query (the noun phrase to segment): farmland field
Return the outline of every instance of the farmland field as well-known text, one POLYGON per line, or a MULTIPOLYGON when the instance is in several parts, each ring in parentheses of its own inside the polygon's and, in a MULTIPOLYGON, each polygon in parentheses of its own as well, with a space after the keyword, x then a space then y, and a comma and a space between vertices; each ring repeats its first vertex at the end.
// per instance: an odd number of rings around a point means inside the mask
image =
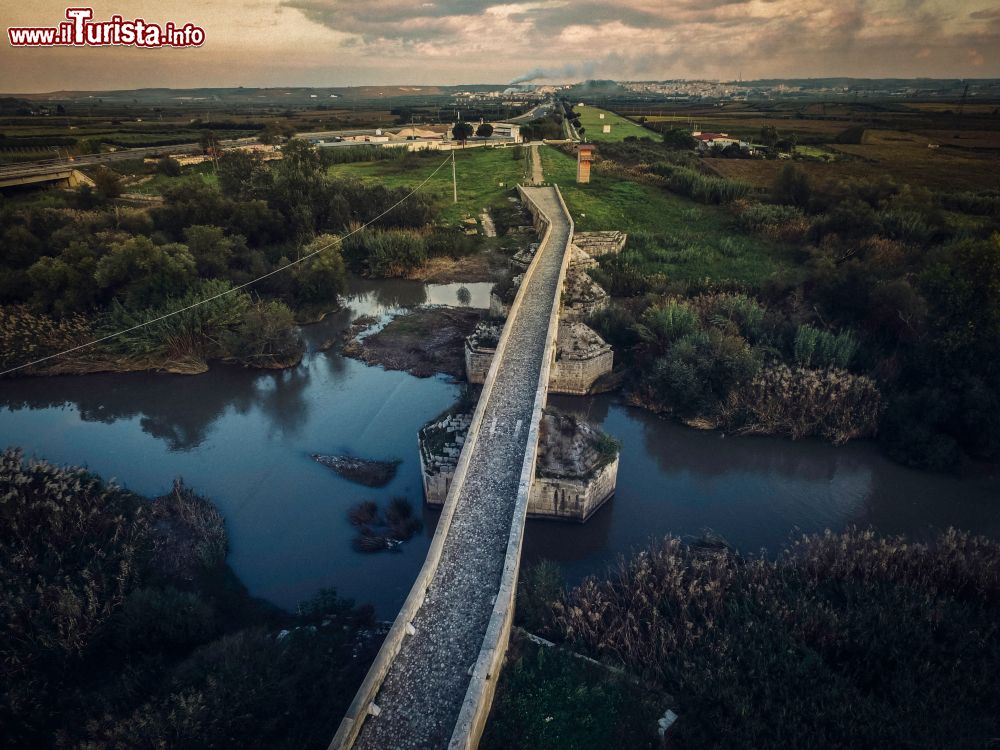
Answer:
MULTIPOLYGON (((455 151, 459 202, 452 203, 452 178, 450 165, 446 165, 433 176, 423 190, 441 209, 441 217, 445 222, 454 224, 469 216, 476 216, 481 209, 509 205, 506 200, 514 186, 525 177, 524 161, 514 158, 516 153, 513 149, 499 148, 475 148, 455 151)), ((338 177, 354 178, 388 187, 415 187, 437 168, 448 155, 441 152, 432 152, 427 155, 411 155, 404 159, 340 164, 330 167, 330 173, 338 177)))
POLYGON ((784 245, 745 233, 726 208, 700 204, 657 187, 593 171, 590 185, 575 184, 575 160, 561 151, 551 148, 541 148, 541 157, 546 180, 558 184, 579 231, 610 230, 615 229, 649 235, 651 248, 640 257, 629 258, 642 266, 644 273, 664 273, 671 279, 691 281, 709 278, 715 281, 730 280, 751 285, 759 283, 777 271, 790 270, 792 249, 784 245))
POLYGON ((630 136, 651 138, 658 139, 658 134, 609 111, 587 105, 582 107, 577 106, 574 110, 580 115, 581 123, 585 130, 585 139, 595 141, 621 141, 630 136), (611 133, 602 133, 603 125, 611 125, 611 133), (604 119, 600 119, 603 114, 604 119))

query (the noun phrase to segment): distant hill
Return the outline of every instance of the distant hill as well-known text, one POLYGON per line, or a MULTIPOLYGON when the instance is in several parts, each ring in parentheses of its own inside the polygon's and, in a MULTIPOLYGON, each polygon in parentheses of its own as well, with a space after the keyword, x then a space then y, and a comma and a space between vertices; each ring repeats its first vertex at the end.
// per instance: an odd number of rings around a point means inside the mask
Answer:
POLYGON ((150 88, 118 90, 89 90, 73 91, 65 90, 27 94, 7 95, 0 93, 0 98, 7 96, 18 99, 39 102, 68 103, 99 99, 106 103, 135 102, 140 104, 169 106, 201 101, 209 101, 221 104, 279 104, 283 102, 298 104, 341 99, 348 101, 407 98, 412 97, 447 96, 459 91, 486 91, 503 90, 507 86, 496 84, 472 84, 460 86, 420 86, 394 85, 390 86, 272 87, 261 88, 253 87, 201 88, 176 89, 170 88, 150 88))

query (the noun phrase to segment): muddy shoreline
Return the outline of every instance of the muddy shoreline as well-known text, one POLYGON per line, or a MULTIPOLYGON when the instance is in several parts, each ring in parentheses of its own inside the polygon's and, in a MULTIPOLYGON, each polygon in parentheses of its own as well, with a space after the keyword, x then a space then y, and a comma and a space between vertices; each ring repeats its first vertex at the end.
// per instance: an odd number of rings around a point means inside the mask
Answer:
POLYGON ((371 365, 381 366, 388 370, 401 370, 422 378, 444 373, 458 380, 464 379, 465 372, 464 353, 464 341, 485 314, 485 310, 436 306, 420 307, 394 318, 380 331, 368 336, 362 336, 363 332, 353 327, 351 336, 344 345, 341 353, 371 365))

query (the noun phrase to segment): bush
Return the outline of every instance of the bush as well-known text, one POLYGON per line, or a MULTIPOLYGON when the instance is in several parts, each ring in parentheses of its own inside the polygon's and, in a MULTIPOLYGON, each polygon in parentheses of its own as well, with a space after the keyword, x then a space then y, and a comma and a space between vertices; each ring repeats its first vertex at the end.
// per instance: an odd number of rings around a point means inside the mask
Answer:
POLYGON ((744 206, 739 210, 738 217, 740 224, 745 228, 753 232, 757 232, 780 238, 786 238, 801 237, 809 227, 802 209, 795 206, 751 203, 744 206))
POLYGON ((515 613, 519 623, 530 632, 543 635, 547 634, 551 625, 552 606, 561 598, 564 582, 560 568, 556 563, 548 560, 542 560, 528 568, 523 569, 517 587, 517 597, 515 613))
POLYGON ((193 592, 182 592, 171 586, 163 588, 139 588, 130 594, 116 617, 115 630, 117 643, 127 651, 139 653, 186 652, 195 646, 213 639, 217 634, 214 610, 193 592))
POLYGON ((809 205, 812 193, 811 184, 807 174, 793 164, 786 164, 778 174, 771 187, 772 198, 779 204, 793 206, 803 209, 809 205))
POLYGON ((268 368, 284 366, 298 362, 304 350, 304 344, 296 326, 292 311, 283 302, 273 301, 257 301, 246 310, 236 327, 224 337, 227 358, 251 367, 268 368))
POLYGON ((637 331, 642 340, 656 346, 661 349, 666 349, 671 344, 694 332, 699 329, 699 320, 696 311, 685 302, 671 300, 666 303, 648 308, 643 315, 637 331))
POLYGON ((677 696, 680 719, 671 735, 672 748, 734 747, 775 748, 802 747, 982 747, 1000 732, 1000 695, 994 678, 1000 666, 1000 641, 995 637, 1000 608, 1000 543, 949 530, 927 545, 851 530, 802 538, 776 559, 744 558, 730 552, 668 538, 622 563, 604 579, 588 579, 553 607, 559 638, 593 657, 615 663, 677 696))
POLYGON ((747 195, 752 191, 752 185, 748 182, 704 175, 696 170, 663 162, 651 165, 650 172, 664 178, 668 189, 702 203, 713 204, 729 203, 747 195))
POLYGON ((636 319, 629 309, 619 304, 612 303, 599 309, 586 321, 587 325, 596 331, 610 344, 617 350, 625 352, 640 341, 636 319))
POLYGON ((369 277, 401 277, 421 266, 427 259, 427 248, 423 236, 411 230, 364 230, 347 238, 344 243, 344 256, 352 267, 369 277))
POLYGON ((881 413, 881 395, 877 386, 871 378, 834 370, 818 371, 777 365, 765 368, 752 380, 732 390, 720 410, 719 423, 721 427, 737 434, 752 434, 786 435, 794 439, 817 436, 838 444, 854 439, 873 435, 876 431, 881 413))
POLYGON ((650 372, 640 377, 639 400, 657 410, 673 412, 681 416, 704 416, 713 414, 732 388, 751 379, 760 367, 759 357, 741 337, 727 334, 711 329, 687 334, 671 346, 667 354, 656 359, 650 372))
POLYGON ((705 323, 724 331, 728 324, 735 325, 736 331, 751 343, 761 342, 765 337, 765 324, 766 308, 756 300, 744 294, 720 292, 700 295, 691 302, 692 307, 698 311, 705 323))
POLYGON ((303 256, 317 253, 296 265, 292 272, 293 282, 293 295, 296 302, 302 305, 327 305, 336 306, 339 298, 346 288, 346 271, 339 238, 330 235, 320 235, 302 249, 303 256))
POLYGON ((0 459, 0 657, 4 665, 4 689, 0 693, 0 724, 5 748, 25 750, 50 747, 114 750, 121 748, 203 748, 207 747, 290 748, 326 747, 379 645, 378 632, 359 633, 373 626, 372 612, 323 591, 295 617, 250 598, 225 564, 226 542, 221 517, 211 504, 177 483, 172 493, 151 502, 104 483, 81 468, 59 468, 40 461, 25 462, 19 451, 7 450, 0 459))
POLYGON ((794 342, 794 358, 796 363, 802 367, 833 368, 847 369, 858 350, 858 343, 851 331, 843 331, 835 335, 828 332, 819 330, 807 325, 800 325, 797 330, 794 342))
POLYGON ((641 260, 635 257, 633 253, 626 252, 618 255, 606 256, 600 259, 600 266, 589 270, 590 276, 613 297, 634 297, 642 294, 649 290, 650 284, 648 276, 642 269, 640 264, 641 260))
POLYGON ((181 164, 175 159, 168 156, 162 156, 157 162, 156 168, 159 173, 169 177, 179 177, 182 171, 181 164))

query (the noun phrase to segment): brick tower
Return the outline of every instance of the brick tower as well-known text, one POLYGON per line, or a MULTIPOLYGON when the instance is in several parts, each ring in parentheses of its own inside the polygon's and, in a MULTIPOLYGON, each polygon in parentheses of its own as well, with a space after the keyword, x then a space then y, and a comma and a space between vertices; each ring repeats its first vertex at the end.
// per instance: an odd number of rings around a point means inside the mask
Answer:
POLYGON ((590 182, 591 163, 594 157, 594 146, 591 144, 579 144, 577 147, 578 156, 577 183, 585 184, 590 182))

